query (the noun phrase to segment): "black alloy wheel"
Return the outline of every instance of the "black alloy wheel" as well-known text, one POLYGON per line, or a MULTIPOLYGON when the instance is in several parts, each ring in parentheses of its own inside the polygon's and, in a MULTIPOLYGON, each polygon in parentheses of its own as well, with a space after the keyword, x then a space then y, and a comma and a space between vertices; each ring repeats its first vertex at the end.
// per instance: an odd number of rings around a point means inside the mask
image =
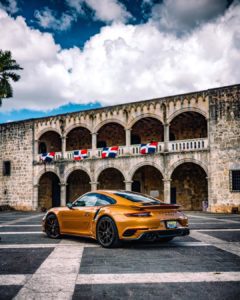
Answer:
POLYGON ((60 236, 59 224, 56 216, 52 214, 51 214, 46 217, 45 230, 48 237, 55 239, 59 238, 60 236))
POLYGON ((106 217, 102 217, 97 224, 97 239, 98 241, 101 245, 102 246, 106 248, 111 248, 118 247, 120 244, 117 228, 113 220, 109 217, 105 216, 106 217))

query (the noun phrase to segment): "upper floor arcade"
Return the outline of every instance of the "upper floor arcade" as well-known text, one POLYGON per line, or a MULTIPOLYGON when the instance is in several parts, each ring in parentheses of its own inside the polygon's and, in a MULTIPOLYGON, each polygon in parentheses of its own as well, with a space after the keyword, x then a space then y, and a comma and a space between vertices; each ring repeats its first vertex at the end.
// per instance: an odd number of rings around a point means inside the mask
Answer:
POLYGON ((40 161, 41 153, 51 152, 55 153, 55 160, 63 159, 66 160, 73 160, 73 151, 86 149, 88 154, 88 158, 100 158, 104 147, 109 147, 118 146, 118 156, 141 155, 140 150, 142 144, 147 144, 153 142, 157 143, 156 153, 195 151, 200 151, 208 149, 208 133, 209 129, 207 112, 197 108, 190 107, 177 110, 168 116, 154 113, 140 113, 134 118, 128 115, 128 119, 114 118, 107 119, 95 124, 95 126, 91 126, 91 122, 86 123, 76 122, 68 126, 65 124, 64 129, 54 126, 45 128, 39 131, 35 139, 35 161, 40 161))

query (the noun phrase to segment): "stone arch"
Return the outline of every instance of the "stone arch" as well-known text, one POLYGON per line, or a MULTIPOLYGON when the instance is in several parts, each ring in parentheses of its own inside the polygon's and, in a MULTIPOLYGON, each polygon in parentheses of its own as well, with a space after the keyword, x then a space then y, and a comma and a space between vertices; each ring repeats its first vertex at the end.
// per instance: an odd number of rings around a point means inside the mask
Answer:
POLYGON ((208 116, 207 113, 200 109, 196 107, 185 107, 187 108, 182 108, 177 110, 173 113, 167 118, 167 122, 169 125, 174 118, 182 113, 187 112, 195 112, 200 114, 206 118, 207 120, 208 116))
POLYGON ((180 204, 184 210, 202 210, 203 205, 208 199, 208 186, 207 173, 201 165, 194 162, 185 160, 182 164, 177 164, 171 175, 171 204, 180 204))
POLYGON ((56 207, 60 206, 60 200, 61 202, 60 195, 60 179, 58 175, 54 172, 50 171, 45 171, 40 177, 38 183, 38 207, 43 211, 44 211, 52 207, 56 207))
POLYGON ((113 168, 119 170, 122 174, 125 180, 126 180, 126 175, 124 171, 125 170, 123 170, 117 166, 116 166, 112 163, 111 163, 106 166, 105 164, 101 167, 97 169, 96 174, 94 177, 95 181, 97 182, 98 179, 100 174, 101 174, 101 172, 108 168, 113 168))
POLYGON ((167 177, 170 179, 174 170, 179 166, 184 163, 193 163, 200 166, 205 172, 208 177, 208 169, 207 165, 206 165, 201 161, 197 160, 193 158, 184 158, 186 159, 182 159, 172 164, 169 168, 167 173, 167 177))
POLYGON ((134 167, 135 171, 132 175, 131 179, 132 183, 132 191, 150 195, 159 199, 163 200, 164 194, 163 178, 163 174, 157 166, 156 168, 156 164, 153 163, 151 164, 142 163, 138 165, 138 168, 134 167))
POLYGON ((115 146, 122 146, 126 144, 126 134, 125 127, 120 123, 122 122, 108 122, 104 124, 98 129, 97 140, 97 148, 101 148, 115 146))
POLYGON ((45 168, 44 166, 44 169, 39 172, 35 177, 35 184, 39 184, 39 181, 43 174, 45 174, 47 172, 51 172, 53 173, 60 178, 60 174, 58 173, 54 167, 55 166, 48 166, 45 168))
POLYGON ((130 122, 127 125, 127 129, 131 129, 134 124, 140 120, 146 118, 152 118, 156 119, 162 123, 163 124, 164 124, 163 120, 159 115, 150 113, 144 113, 136 117, 130 122))
POLYGON ((101 122, 97 125, 95 127, 93 131, 95 133, 97 133, 98 132, 100 128, 109 123, 116 123, 120 125, 124 128, 126 128, 126 124, 122 121, 118 119, 112 118, 111 119, 107 119, 101 122))
POLYGON ((92 133, 92 128, 86 124, 82 123, 74 123, 74 124, 66 128, 65 132, 65 136, 67 136, 71 130, 76 129, 74 128, 82 127, 87 129, 91 132, 89 133, 92 133))
POLYGON ((207 138, 208 134, 208 126, 206 116, 205 117, 202 113, 196 112, 197 111, 186 109, 188 110, 182 111, 174 116, 169 124, 169 135, 170 141, 192 139, 207 138))
POLYGON ((127 179, 129 181, 131 181, 134 174, 138 169, 144 166, 152 166, 156 168, 162 175, 164 174, 163 169, 159 165, 154 162, 148 161, 143 161, 145 162, 138 163, 138 164, 134 166, 134 168, 130 171, 129 176, 127 179))
POLYGON ((49 131, 53 131, 57 133, 61 138, 61 133, 59 129, 52 127, 47 127, 45 128, 39 132, 38 132, 36 136, 36 140, 39 140, 43 134, 49 131))
POLYGON ((108 165, 108 167, 103 169, 99 174, 97 178, 98 184, 98 189, 117 189, 124 190, 125 188, 125 178, 122 172, 117 168, 109 167, 108 165))
POLYGON ((92 182, 92 179, 88 169, 82 166, 75 166, 73 167, 72 167, 66 170, 68 171, 65 171, 64 176, 64 182, 66 183, 68 178, 71 173, 77 170, 80 170, 86 173, 89 177, 92 182))
POLYGON ((145 114, 135 118, 134 123, 133 122, 129 123, 132 124, 131 129, 131 141, 130 141, 132 145, 140 144, 144 143, 145 144, 153 141, 158 142, 163 142, 164 140, 164 126, 162 121, 160 117, 156 119, 156 116, 152 117, 152 114, 145 114))
POLYGON ((66 190, 66 200, 67 202, 71 202, 75 200, 79 197, 87 192, 91 191, 91 179, 88 173, 80 168, 75 168, 70 174, 69 172, 66 181, 67 185, 66 190))
POLYGON ((91 132, 89 129, 89 128, 82 126, 72 126, 72 129, 68 131, 65 136, 66 138, 66 151, 70 151, 82 149, 91 149, 92 147, 92 139, 91 132))
POLYGON ((42 153, 40 152, 39 151, 41 150, 39 146, 40 144, 45 145, 46 152, 60 152, 62 149, 62 144, 61 135, 58 131, 50 129, 51 130, 42 131, 42 133, 39 137, 37 141, 38 141, 38 153, 42 153))

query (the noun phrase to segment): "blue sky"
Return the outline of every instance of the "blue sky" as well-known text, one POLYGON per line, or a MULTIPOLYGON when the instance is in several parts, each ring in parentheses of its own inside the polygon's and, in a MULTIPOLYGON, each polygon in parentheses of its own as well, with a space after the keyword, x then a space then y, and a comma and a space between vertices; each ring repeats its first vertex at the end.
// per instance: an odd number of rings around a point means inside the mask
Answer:
POLYGON ((14 98, 4 100, 0 110, 0 123, 44 116, 159 97, 233 84, 240 82, 240 70, 236 67, 240 60, 240 0, 203 0, 199 1, 179 0, 42 0, 0 0, 0 49, 11 51, 14 57, 24 69, 20 72, 21 80, 13 84, 14 98))

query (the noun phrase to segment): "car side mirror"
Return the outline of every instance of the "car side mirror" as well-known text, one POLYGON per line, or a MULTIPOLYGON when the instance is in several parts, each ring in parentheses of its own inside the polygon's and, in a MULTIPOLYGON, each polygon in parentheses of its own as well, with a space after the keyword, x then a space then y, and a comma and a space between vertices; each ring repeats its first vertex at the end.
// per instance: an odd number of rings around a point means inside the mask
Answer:
POLYGON ((67 205, 68 208, 71 209, 73 208, 73 204, 70 202, 68 202, 67 205))

